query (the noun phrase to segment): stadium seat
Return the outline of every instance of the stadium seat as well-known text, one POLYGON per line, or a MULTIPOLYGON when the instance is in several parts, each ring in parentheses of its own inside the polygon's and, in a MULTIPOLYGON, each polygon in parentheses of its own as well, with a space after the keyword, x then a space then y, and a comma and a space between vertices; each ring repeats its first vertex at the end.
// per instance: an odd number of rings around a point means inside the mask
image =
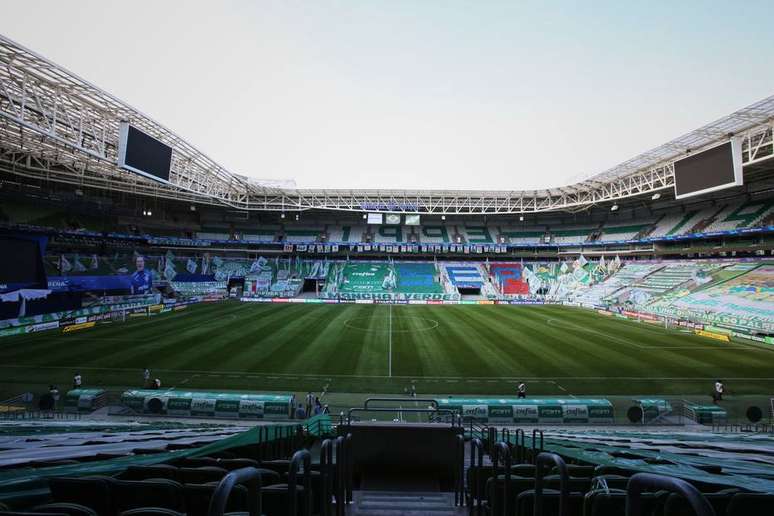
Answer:
MULTIPOLYGON (((261 488, 262 500, 262 510, 266 516, 287 516, 289 500, 289 490, 287 484, 276 484, 261 488)), ((303 516, 303 511, 302 513, 304 489, 302 485, 297 485, 295 490, 297 512, 298 516, 303 516)))
POLYGON ((79 504, 65 503, 47 503, 49 504, 39 505, 32 509, 32 512, 37 513, 62 513, 71 516, 97 516, 97 512, 92 509, 79 504))
MULTIPOLYGON (((559 516, 559 507, 560 491, 552 489, 543 489, 542 495, 543 501, 543 516, 559 516)), ((518 495, 516 503, 516 514, 520 516, 530 516, 534 513, 535 495, 535 491, 530 489, 522 492, 518 495)), ((565 516, 583 516, 583 505, 585 493, 571 491, 568 496, 568 506, 565 512, 565 516)))
POLYGON ((182 513, 177 511, 158 507, 142 507, 121 512, 118 516, 186 516, 186 513, 182 513))
POLYGON ((191 468, 183 467, 179 469, 180 481, 186 484, 202 484, 219 481, 228 473, 228 470, 222 468, 210 466, 203 466, 191 468))
MULTIPOLYGON (((207 516, 211 498, 218 484, 217 481, 205 484, 186 484, 183 488, 185 500, 186 511, 188 516, 207 516)), ((233 487, 228 499, 226 510, 227 512, 248 511, 248 491, 246 487, 242 485, 237 485, 233 487)))
MULTIPOLYGON (((713 493, 703 493, 704 497, 709 501, 714 510, 716 515, 726 515, 728 507, 732 498, 740 490, 736 489, 727 489, 713 493)), ((680 516, 691 513, 691 508, 687 501, 678 494, 672 493, 665 500, 663 511, 663 516, 680 516)))
POLYGON ((738 493, 733 495, 727 507, 726 516, 738 516, 767 515, 774 514, 774 494, 750 493, 738 493))
MULTIPOLYGON (((621 516, 625 514, 626 506, 626 493, 625 489, 611 489, 609 490, 594 490, 585 494, 583 502, 583 516, 621 516)), ((642 510, 642 514, 648 514, 656 516, 657 512, 654 512, 664 500, 667 495, 664 491, 659 493, 643 493, 641 496, 642 510)))
POLYGON ((57 477, 49 479, 49 488, 54 502, 61 503, 71 503, 88 507, 100 515, 111 515, 115 513, 113 499, 111 495, 111 477, 83 477, 77 478, 57 477))
POLYGON ((143 481, 113 480, 111 487, 111 495, 116 508, 120 512, 143 507, 158 507, 175 511, 185 512, 185 503, 183 487, 180 483, 165 479, 156 479, 143 481))
POLYGON ((155 478, 173 480, 179 482, 183 480, 180 477, 180 473, 177 467, 166 464, 153 464, 155 465, 130 466, 118 477, 123 480, 136 480, 157 479, 155 478))

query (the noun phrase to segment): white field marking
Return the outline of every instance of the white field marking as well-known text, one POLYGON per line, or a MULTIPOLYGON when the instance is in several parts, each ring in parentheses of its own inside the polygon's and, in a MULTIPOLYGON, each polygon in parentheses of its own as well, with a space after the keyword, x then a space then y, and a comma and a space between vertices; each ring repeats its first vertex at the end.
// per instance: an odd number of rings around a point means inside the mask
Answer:
MULTIPOLYGON (((273 377, 294 379, 301 378, 320 378, 324 379, 343 378, 388 379, 387 375, 357 375, 321 373, 317 374, 239 371, 221 371, 217 373, 205 370, 171 369, 154 368, 154 371, 181 374, 195 374, 212 377, 218 377, 232 375, 248 378, 268 378, 273 377)), ((604 376, 575 377, 571 376, 557 377, 528 377, 520 376, 517 378, 535 383, 557 381, 613 380, 668 381, 698 381, 717 380, 717 375, 709 377, 670 377, 604 376)), ((464 380, 469 379, 493 382, 513 382, 514 376, 437 376, 395 375, 391 378, 427 381, 450 380, 464 380)), ((72 371, 75 366, 20 365, 14 364, 0 364, 0 369, 31 369, 64 370, 72 371)), ((79 370, 126 372, 137 372, 137 367, 129 368, 77 366, 79 370)), ((774 377, 731 377, 723 376, 726 381, 774 381, 774 377)))
POLYGON ((770 351, 766 349, 753 346, 743 346, 739 345, 733 346, 699 346, 695 345, 677 346, 661 346, 641 345, 628 339, 623 338, 591 329, 566 321, 560 321, 549 317, 546 322, 560 327, 563 326, 567 329, 579 330, 642 349, 653 350, 673 350, 677 349, 690 350, 735 350, 758 351, 770 351))
POLYGON ((568 393, 568 395, 572 398, 576 398, 576 396, 568 392, 569 391, 562 386, 562 385, 555 381, 552 381, 552 383, 558 387, 558 388, 564 392, 568 393))
POLYGON ((392 304, 389 304, 389 326, 388 335, 389 335, 388 339, 389 343, 388 354, 388 376, 392 378, 392 304))

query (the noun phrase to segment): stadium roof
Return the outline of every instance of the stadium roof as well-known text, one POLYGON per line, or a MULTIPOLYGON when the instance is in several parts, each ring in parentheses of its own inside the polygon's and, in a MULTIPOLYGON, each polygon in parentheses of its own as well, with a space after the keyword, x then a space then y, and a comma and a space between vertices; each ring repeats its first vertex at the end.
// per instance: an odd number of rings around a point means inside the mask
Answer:
POLYGON ((295 188, 293 181, 261 181, 230 172, 169 129, 112 95, 0 34, 0 173, 20 177, 192 202, 227 206, 242 210, 271 210, 292 211, 314 209, 415 213, 486 214, 522 213, 584 209, 599 203, 613 202, 674 187, 674 162, 686 154, 714 146, 734 135, 743 137, 743 163, 748 166, 774 157, 774 96, 769 97, 575 184, 547 189, 518 191, 404 190, 371 189, 345 190, 295 188), (174 148, 169 183, 159 183, 118 167, 119 123, 126 121, 174 148))

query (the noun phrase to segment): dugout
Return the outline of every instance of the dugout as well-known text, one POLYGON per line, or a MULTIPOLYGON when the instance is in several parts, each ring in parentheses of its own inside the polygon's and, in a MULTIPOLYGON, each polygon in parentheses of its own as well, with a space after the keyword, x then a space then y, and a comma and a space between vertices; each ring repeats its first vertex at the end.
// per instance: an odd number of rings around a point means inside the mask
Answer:
POLYGON ((138 389, 123 392, 121 399, 122 405, 140 414, 238 419, 254 419, 287 420, 293 416, 295 394, 264 394, 210 391, 187 391, 138 389))
POLYGON ((454 411, 462 415, 464 421, 471 421, 490 424, 562 424, 568 423, 577 424, 607 424, 614 423, 615 414, 613 405, 609 400, 595 398, 462 398, 449 397, 435 400, 439 409, 446 409, 454 411))

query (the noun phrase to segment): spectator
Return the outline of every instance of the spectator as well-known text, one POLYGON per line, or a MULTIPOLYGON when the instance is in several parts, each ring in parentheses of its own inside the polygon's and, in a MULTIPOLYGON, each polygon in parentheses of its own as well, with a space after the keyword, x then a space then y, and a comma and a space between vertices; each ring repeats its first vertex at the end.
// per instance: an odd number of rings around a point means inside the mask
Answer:
POLYGON ((523 382, 519 382, 519 383, 517 387, 517 397, 521 399, 527 398, 526 397, 526 384, 523 382))
POLYGON ((312 392, 308 392, 308 393, 305 400, 306 402, 305 413, 310 414, 312 410, 314 403, 314 396, 312 392))
POLYGON ((49 390, 49 394, 50 394, 53 401, 53 410, 57 410, 58 408, 58 403, 60 396, 58 388, 54 385, 50 385, 49 390))
POLYGON ((320 400, 319 397, 315 397, 314 408, 314 415, 318 415, 322 414, 322 412, 323 408, 320 400))
POLYGON ((330 414, 328 403, 323 406, 322 414, 330 414))
POLYGON ((82 387, 82 377, 80 373, 78 372, 77 371, 73 378, 73 389, 78 389, 82 387))
POLYGON ((302 403, 299 403, 296 410, 295 414, 295 418, 301 420, 306 419, 306 412, 302 403))
POLYGON ((715 384, 715 387, 713 395, 713 403, 717 403, 718 401, 722 401, 723 394, 725 389, 722 380, 718 379, 715 384))
POLYGON ((151 373, 149 369, 145 367, 143 374, 143 379, 144 381, 143 386, 147 389, 150 385, 150 381, 151 373))

